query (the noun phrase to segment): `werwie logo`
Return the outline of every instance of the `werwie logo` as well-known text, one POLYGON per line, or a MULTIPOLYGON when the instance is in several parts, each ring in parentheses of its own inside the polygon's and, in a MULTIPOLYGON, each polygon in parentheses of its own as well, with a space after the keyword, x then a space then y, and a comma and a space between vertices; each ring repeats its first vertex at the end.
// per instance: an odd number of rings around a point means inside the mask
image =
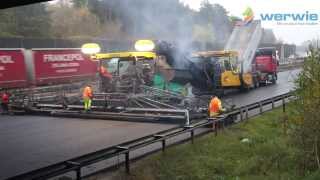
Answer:
POLYGON ((267 22, 275 22, 279 25, 318 25, 319 23, 319 14, 315 13, 311 13, 308 11, 306 11, 302 13, 261 13, 260 16, 261 20, 267 22))

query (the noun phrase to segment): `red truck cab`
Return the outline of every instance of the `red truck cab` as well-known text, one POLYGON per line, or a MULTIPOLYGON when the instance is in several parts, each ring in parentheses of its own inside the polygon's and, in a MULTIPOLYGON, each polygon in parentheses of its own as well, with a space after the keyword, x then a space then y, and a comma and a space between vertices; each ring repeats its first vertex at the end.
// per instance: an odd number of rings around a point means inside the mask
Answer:
POLYGON ((276 57, 276 49, 273 47, 267 47, 263 48, 258 48, 255 54, 255 58, 253 63, 254 71, 256 75, 256 78, 260 85, 261 84, 266 85, 270 83, 275 84, 277 79, 277 75, 278 61, 276 57))

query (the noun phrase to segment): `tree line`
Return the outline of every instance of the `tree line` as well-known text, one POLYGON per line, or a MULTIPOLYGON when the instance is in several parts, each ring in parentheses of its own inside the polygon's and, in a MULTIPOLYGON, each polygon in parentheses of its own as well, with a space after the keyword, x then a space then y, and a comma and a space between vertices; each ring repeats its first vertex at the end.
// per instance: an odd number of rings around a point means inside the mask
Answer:
POLYGON ((199 11, 195 11, 181 3, 179 0, 164 0, 160 1, 156 0, 120 0, 61 0, 54 3, 39 3, 31 5, 13 8, 0 11, 0 16, 1 20, 0 25, 0 37, 57 38, 94 38, 115 39, 119 38, 128 39, 146 38, 159 39, 197 39, 201 41, 212 41, 225 42, 232 30, 232 22, 229 17, 227 11, 221 6, 217 4, 210 4, 207 0, 203 1, 199 11))
MULTIPOLYGON (((222 48, 232 31, 234 21, 240 19, 229 15, 225 8, 218 4, 212 4, 207 0, 202 1, 200 9, 196 11, 183 4, 178 0, 112 0, 60 0, 53 3, 40 3, 3 10, 0 11, 0 16, 1 20, 0 25, 0 37, 48 38, 59 38, 63 39, 82 38, 82 39, 91 38, 115 40, 132 40, 144 38, 151 39, 168 40, 185 44, 195 41, 205 43, 219 44, 222 48)), ((274 36, 272 31, 271 36, 274 36)))

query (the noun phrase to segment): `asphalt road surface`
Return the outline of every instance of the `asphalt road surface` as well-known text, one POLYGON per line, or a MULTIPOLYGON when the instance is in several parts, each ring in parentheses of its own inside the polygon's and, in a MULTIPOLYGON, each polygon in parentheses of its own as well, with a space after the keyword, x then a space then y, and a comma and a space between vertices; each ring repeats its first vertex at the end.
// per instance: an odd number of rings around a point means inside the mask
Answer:
MULTIPOLYGON (((170 124, 140 123, 134 122, 81 119, 69 119, 49 117, 29 116, 0 116, 0 179, 4 179, 12 176, 32 170, 81 155, 91 152, 126 141, 131 140, 175 126, 176 125, 170 124)), ((285 93, 294 88, 293 81, 300 70, 293 70, 279 73, 279 78, 277 84, 257 89, 244 93, 230 95, 224 98, 238 106, 252 103, 270 97, 285 93)))
POLYGON ((294 69, 296 70, 292 70, 278 73, 278 79, 277 84, 273 85, 264 86, 257 89, 251 90, 247 92, 240 93, 229 95, 222 99, 226 100, 229 102, 235 104, 236 106, 240 106, 245 105, 272 97, 283 94, 290 91, 294 89, 294 81, 301 70, 299 69, 294 69))

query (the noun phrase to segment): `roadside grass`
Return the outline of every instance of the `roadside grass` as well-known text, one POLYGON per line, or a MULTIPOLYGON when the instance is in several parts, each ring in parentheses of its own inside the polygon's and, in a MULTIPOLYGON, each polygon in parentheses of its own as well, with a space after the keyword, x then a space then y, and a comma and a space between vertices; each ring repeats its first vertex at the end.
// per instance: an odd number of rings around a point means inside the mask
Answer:
MULTIPOLYGON (((165 153, 160 152, 146 158, 135 163, 131 170, 131 175, 126 175, 122 172, 118 173, 111 178, 113 179, 146 180, 168 180, 172 179, 181 180, 205 180, 210 179, 215 180, 238 180, 247 179, 251 180, 262 179, 270 180, 277 179, 303 179, 299 172, 295 155, 297 151, 289 142, 289 138, 285 130, 283 120, 284 115, 281 108, 277 108, 260 116, 255 117, 245 122, 233 126, 219 132, 217 137, 212 133, 208 135, 195 139, 194 144, 188 143, 166 149, 165 153), (248 142, 240 142, 244 139, 248 139, 248 142)), ((320 173, 316 172, 306 179, 319 179, 320 173)))

